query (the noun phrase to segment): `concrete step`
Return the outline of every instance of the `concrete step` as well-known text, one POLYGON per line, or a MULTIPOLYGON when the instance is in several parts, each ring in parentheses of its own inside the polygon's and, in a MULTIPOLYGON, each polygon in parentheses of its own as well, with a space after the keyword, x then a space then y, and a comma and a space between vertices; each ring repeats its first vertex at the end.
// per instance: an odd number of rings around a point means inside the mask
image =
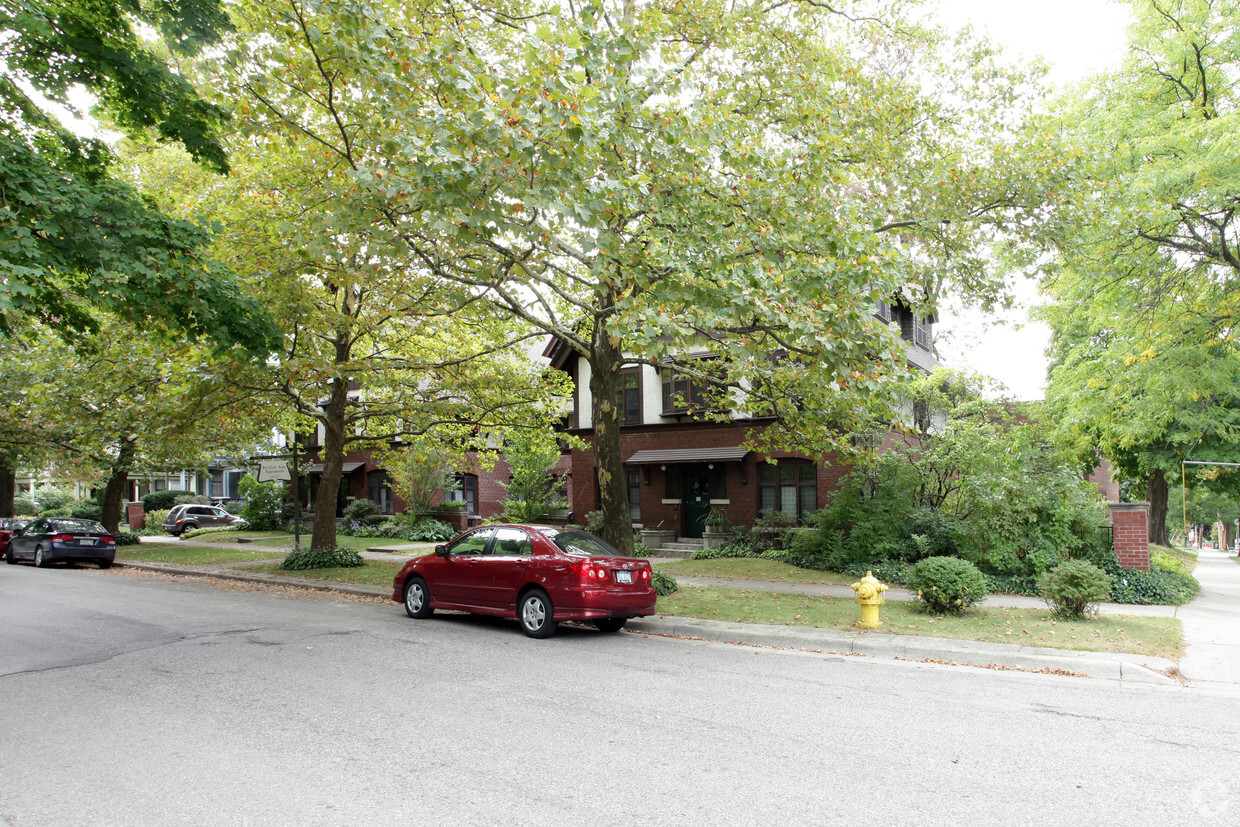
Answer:
POLYGON ((652 556, 657 557, 683 559, 691 558, 694 550, 678 549, 674 549, 666 547, 659 547, 661 548, 651 549, 652 556))
POLYGON ((680 538, 673 542, 667 542, 657 549, 651 549, 652 555, 663 557, 673 557, 683 559, 690 557, 693 553, 702 549, 704 545, 702 539, 686 538, 680 538))

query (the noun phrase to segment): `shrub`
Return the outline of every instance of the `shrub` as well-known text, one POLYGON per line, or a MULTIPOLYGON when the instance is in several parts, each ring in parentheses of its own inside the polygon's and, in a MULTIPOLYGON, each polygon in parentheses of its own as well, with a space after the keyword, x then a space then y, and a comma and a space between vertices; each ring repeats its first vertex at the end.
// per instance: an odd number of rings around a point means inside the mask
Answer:
POLYGON ((661 570, 656 569, 652 573, 652 584, 658 596, 667 596, 672 594, 678 590, 678 584, 674 578, 661 570))
POLYGON ((644 543, 639 540, 634 542, 634 549, 631 556, 639 558, 647 558, 651 556, 651 551, 644 543))
POLYGON ((1181 605, 1190 601, 1200 591, 1200 585, 1194 577, 1155 567, 1148 572, 1137 570, 1123 570, 1114 579, 1111 596, 1114 602, 1130 604, 1181 605))
POLYGON ((59 511, 70 508, 77 499, 73 491, 48 484, 37 487, 33 495, 37 508, 43 513, 50 511, 59 511))
POLYGON ((114 536, 117 547, 129 546, 136 545, 140 543, 139 535, 130 531, 118 531, 114 536))
POLYGON ((996 594, 1001 593, 1034 596, 1039 596, 1038 578, 1028 575, 1005 575, 985 574, 988 594, 996 594))
POLYGON ((187 504, 210 504, 209 498, 199 494, 180 494, 174 500, 174 505, 187 504))
POLYGON ((457 532, 450 524, 431 518, 426 518, 418 521, 414 526, 403 530, 405 538, 413 542, 441 542, 453 538, 457 532))
POLYGON ((70 516, 77 518, 93 520, 98 521, 102 521, 102 506, 99 502, 89 499, 84 499, 73 503, 70 507, 70 516))
POLYGON ((976 567, 967 561, 953 557, 931 557, 920 561, 911 568, 905 580, 906 587, 917 593, 922 604, 933 613, 958 614, 986 597, 986 580, 976 567))
POLYGON ((279 481, 259 482, 254 477, 247 475, 240 480, 238 490, 245 502, 245 506, 240 513, 247 521, 250 529, 262 531, 275 529, 281 524, 281 514, 287 489, 284 483, 279 481))
POLYGON ((13 512, 15 516, 34 516, 37 512, 37 507, 34 501, 31 497, 24 495, 19 495, 14 497, 13 502, 13 512))
POLYGON ((176 503, 177 498, 181 496, 194 496, 194 492, 183 490, 170 489, 161 491, 154 491, 143 496, 142 500, 145 512, 149 513, 158 510, 170 510, 176 503))
POLYGON ((378 514, 379 508, 375 502, 366 498, 358 498, 349 503, 343 510, 343 518, 347 521, 361 521, 367 518, 378 514))
POLYGON ((168 514, 171 509, 162 509, 164 510, 146 511, 145 518, 147 529, 156 530, 163 534, 162 525, 168 514))
POLYGON ((281 569, 290 571, 341 567, 346 568, 352 568, 364 566, 364 562, 360 554, 353 550, 336 546, 329 549, 305 549, 292 552, 285 557, 281 564, 281 569))
POLYGON ((1069 619, 1080 619, 1087 613, 1096 613, 1097 603, 1111 597, 1112 581, 1109 575, 1100 568, 1084 560, 1077 559, 1066 561, 1042 575, 1038 581, 1039 593, 1054 610, 1058 616, 1069 619))

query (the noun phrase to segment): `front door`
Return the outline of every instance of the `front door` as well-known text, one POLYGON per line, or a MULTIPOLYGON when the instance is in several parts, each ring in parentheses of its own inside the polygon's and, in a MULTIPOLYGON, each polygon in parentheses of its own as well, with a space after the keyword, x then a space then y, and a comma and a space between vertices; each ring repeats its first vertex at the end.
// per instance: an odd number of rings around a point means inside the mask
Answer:
POLYGON ((703 536, 706 521, 711 509, 710 501, 711 497, 709 488, 710 476, 709 469, 704 465, 691 465, 683 468, 684 493, 683 500, 684 504, 685 522, 683 536, 690 538, 699 538, 703 536))

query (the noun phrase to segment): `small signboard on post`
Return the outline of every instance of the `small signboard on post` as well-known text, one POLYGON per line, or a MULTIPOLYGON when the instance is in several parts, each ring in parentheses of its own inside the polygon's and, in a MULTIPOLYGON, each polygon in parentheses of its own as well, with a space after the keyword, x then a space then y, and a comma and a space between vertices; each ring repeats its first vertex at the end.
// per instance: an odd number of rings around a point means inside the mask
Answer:
POLYGON ((292 479, 289 471, 289 463, 284 460, 267 460, 260 462, 260 467, 258 477, 258 481, 289 481, 292 479))

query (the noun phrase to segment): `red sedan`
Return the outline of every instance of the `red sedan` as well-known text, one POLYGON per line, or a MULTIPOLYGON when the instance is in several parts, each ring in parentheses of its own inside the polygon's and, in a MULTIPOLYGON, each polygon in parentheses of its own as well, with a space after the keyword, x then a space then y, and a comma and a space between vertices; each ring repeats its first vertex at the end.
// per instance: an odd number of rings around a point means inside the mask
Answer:
POLYGON ((395 577, 392 599, 404 603, 407 614, 415 618, 429 618, 436 609, 449 609, 518 619, 525 634, 537 638, 551 637, 561 620, 589 620, 603 632, 619 631, 629 618, 654 614, 656 599, 648 560, 624 557, 610 545, 587 532, 548 526, 516 525, 490 525, 468 531, 429 555, 410 560, 395 577))

